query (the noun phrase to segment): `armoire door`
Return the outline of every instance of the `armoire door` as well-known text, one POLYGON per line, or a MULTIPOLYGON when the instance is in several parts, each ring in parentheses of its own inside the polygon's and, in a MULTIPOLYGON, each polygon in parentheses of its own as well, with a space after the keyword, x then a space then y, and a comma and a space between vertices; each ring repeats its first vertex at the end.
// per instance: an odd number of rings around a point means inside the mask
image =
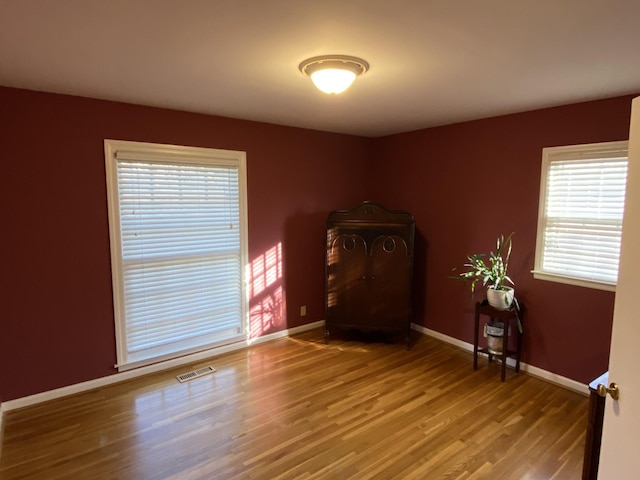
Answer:
POLYGON ((370 297, 369 260, 366 243, 361 236, 354 234, 339 234, 335 238, 331 246, 328 257, 328 276, 327 321, 348 325, 361 325, 366 323, 367 313, 365 309, 370 297))
POLYGON ((369 275, 368 308, 369 320, 372 325, 388 328, 396 328, 405 324, 409 316, 410 294, 411 259, 406 242, 400 237, 396 235, 381 235, 374 240, 369 263, 369 275))

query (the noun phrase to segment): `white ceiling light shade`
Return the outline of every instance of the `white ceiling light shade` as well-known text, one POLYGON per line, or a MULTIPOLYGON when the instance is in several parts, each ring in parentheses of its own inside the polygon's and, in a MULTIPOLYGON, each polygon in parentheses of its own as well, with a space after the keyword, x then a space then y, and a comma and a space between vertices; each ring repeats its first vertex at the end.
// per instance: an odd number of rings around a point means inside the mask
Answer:
POLYGON ((304 61, 299 65, 300 71, 310 77, 318 89, 327 94, 336 94, 344 92, 353 82, 356 77, 366 72, 369 68, 369 64, 361 58, 343 55, 325 55, 311 58, 304 61))

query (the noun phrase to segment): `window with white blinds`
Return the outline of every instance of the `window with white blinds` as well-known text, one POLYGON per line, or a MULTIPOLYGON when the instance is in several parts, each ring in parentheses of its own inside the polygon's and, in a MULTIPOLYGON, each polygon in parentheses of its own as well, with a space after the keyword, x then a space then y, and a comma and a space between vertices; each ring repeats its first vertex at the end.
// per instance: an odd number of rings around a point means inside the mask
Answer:
POLYGON ((626 186, 628 142, 624 141, 543 149, 542 171, 538 227, 534 273, 535 278, 614 291, 617 280, 626 186))
POLYGON ((203 350, 220 345, 245 340, 245 311, 244 266, 246 262, 246 194, 245 153, 241 152, 106 140, 105 147, 108 188, 118 367, 123 370, 203 350))

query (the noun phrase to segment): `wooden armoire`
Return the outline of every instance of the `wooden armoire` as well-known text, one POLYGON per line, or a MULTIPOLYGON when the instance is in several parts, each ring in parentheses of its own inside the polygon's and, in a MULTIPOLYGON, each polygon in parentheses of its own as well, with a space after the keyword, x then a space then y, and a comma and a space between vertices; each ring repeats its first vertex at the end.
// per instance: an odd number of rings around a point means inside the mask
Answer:
POLYGON ((338 329, 368 332, 405 333, 408 349, 410 345, 411 300, 414 240, 414 221, 412 215, 404 211, 388 211, 378 203, 367 201, 350 210, 337 210, 329 213, 327 225, 326 264, 325 340, 328 344, 332 330, 338 329))

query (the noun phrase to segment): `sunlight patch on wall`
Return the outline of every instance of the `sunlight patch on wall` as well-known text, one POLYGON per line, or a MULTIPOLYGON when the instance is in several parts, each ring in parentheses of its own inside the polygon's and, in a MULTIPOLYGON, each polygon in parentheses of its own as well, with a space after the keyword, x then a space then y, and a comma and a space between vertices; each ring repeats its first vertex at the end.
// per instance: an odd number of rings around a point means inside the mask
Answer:
POLYGON ((278 243, 257 257, 251 262, 249 284, 250 291, 249 334, 249 340, 268 333, 280 330, 286 327, 286 319, 285 296, 282 281, 283 274, 282 263, 282 244, 278 243))

